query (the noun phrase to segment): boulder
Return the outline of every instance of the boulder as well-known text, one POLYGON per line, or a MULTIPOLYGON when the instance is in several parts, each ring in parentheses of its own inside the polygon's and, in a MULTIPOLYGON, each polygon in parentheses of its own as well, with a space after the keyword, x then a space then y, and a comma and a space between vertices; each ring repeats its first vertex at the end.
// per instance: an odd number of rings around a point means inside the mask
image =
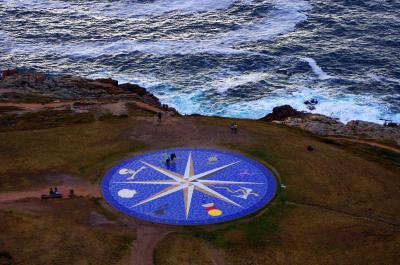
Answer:
POLYGON ((262 120, 281 124, 292 127, 300 128, 311 132, 318 135, 327 136, 341 136, 361 138, 367 139, 382 140, 395 143, 400 145, 400 127, 384 125, 358 120, 351 121, 346 124, 343 123, 334 118, 323 115, 297 111, 289 105, 283 105, 273 109, 273 112, 265 116, 262 120))
POLYGON ((273 108, 273 112, 267 115, 260 120, 271 121, 283 121, 288 118, 299 118, 303 117, 307 115, 307 113, 299 111, 298 111, 289 105, 282 105, 284 106, 280 106, 273 108))

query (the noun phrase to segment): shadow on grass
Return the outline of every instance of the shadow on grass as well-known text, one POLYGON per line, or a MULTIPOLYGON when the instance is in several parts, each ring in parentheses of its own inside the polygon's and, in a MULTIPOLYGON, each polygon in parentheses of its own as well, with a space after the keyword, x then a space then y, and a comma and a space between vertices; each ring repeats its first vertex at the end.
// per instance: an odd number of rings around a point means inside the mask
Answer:
POLYGON ((278 235, 280 230, 279 224, 284 215, 285 210, 288 206, 279 199, 277 202, 272 204, 265 212, 244 223, 239 221, 233 222, 226 227, 225 228, 213 231, 208 231, 202 228, 196 227, 187 227, 184 233, 196 237, 201 238, 220 248, 239 248, 243 246, 254 248, 261 248, 267 246, 279 245, 280 243, 278 235))

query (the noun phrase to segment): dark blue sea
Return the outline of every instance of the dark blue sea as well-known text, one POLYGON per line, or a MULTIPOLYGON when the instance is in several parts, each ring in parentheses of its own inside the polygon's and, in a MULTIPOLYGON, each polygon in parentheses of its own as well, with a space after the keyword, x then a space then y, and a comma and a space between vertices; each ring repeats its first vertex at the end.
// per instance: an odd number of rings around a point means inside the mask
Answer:
POLYGON ((182 113, 195 113, 235 117, 260 118, 277 105, 288 104, 306 111, 305 101, 312 98, 319 100, 314 112, 330 115, 344 121, 355 119, 379 122, 384 118, 400 122, 400 0, 337 0, 333 1, 311 0, 165 0, 108 1, 56 0, 0 0, 0 68, 15 67, 40 70, 53 74, 71 74, 89 77, 111 77, 120 81, 137 83, 147 88, 166 103, 177 108, 182 113))

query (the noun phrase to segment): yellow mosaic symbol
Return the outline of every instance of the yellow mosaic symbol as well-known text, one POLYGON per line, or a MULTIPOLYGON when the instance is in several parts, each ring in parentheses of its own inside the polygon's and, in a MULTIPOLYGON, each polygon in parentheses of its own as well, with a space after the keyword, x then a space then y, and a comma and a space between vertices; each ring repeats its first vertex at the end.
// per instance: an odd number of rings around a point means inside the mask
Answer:
POLYGON ((206 208, 208 215, 216 217, 222 215, 222 211, 218 209, 215 207, 214 203, 210 203, 202 205, 205 209, 206 208))

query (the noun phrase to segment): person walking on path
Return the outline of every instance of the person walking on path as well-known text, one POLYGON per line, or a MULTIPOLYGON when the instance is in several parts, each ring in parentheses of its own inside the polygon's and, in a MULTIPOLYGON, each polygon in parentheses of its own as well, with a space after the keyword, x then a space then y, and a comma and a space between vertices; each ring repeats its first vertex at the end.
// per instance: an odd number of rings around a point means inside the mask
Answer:
POLYGON ((231 133, 234 133, 234 123, 231 123, 230 125, 230 129, 231 133))

